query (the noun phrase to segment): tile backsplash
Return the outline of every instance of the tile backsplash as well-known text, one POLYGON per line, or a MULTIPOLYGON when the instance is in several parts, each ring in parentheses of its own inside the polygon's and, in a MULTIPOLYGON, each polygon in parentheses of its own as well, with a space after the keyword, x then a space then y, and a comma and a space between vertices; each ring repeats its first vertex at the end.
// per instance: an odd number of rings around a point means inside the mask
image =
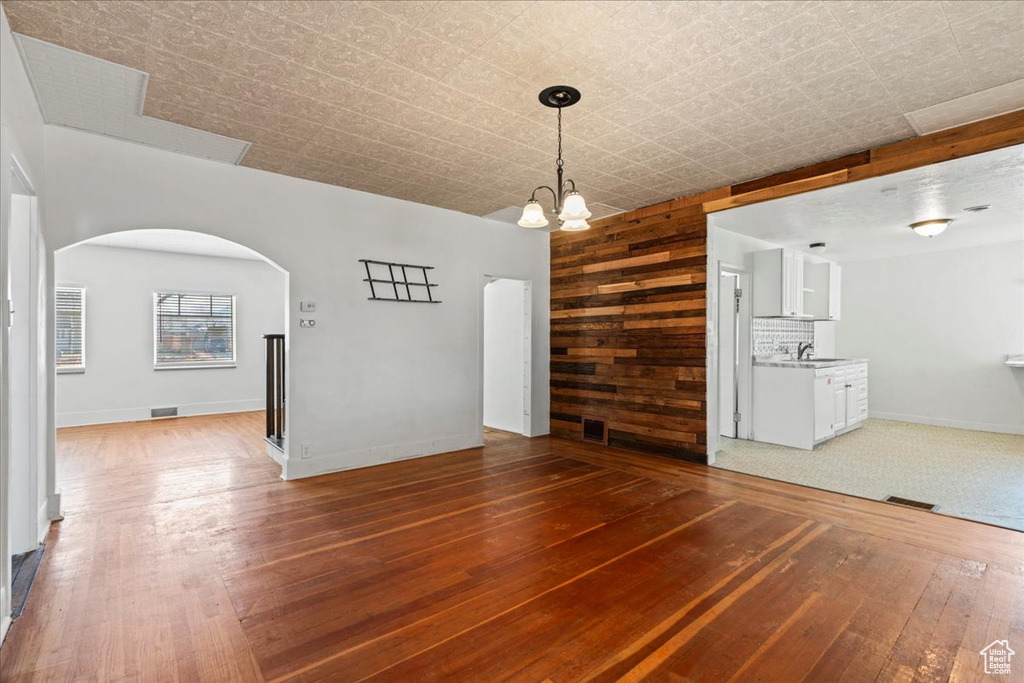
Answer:
POLYGON ((752 323, 752 342, 754 357, 761 358, 783 355, 796 355, 798 344, 814 342, 814 321, 779 318, 766 318, 754 317, 752 323))

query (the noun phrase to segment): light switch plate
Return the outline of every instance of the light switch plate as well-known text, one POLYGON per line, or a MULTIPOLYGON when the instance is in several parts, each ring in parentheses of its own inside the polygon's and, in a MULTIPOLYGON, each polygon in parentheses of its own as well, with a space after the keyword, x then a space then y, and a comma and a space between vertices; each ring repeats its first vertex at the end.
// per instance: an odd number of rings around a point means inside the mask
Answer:
POLYGON ((316 302, 310 301, 300 301, 300 312, 316 312, 316 302))

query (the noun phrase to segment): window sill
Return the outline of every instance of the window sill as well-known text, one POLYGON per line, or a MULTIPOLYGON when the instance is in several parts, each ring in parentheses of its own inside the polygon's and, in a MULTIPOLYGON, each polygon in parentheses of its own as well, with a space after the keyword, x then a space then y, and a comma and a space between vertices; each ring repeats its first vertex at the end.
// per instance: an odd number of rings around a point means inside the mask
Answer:
POLYGON ((173 364, 155 365, 153 369, 159 371, 170 370, 183 370, 206 369, 212 369, 235 368, 237 363, 232 362, 230 363, 214 363, 192 364, 173 364))
POLYGON ((79 367, 56 367, 56 374, 85 374, 85 366, 79 367))

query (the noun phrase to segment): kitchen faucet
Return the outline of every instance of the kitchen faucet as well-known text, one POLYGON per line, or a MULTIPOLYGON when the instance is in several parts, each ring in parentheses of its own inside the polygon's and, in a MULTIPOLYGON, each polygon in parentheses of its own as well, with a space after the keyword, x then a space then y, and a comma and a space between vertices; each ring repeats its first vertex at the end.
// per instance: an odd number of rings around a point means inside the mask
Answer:
POLYGON ((803 355, 813 348, 813 342, 808 342, 804 343, 799 343, 798 346, 797 360, 803 360, 803 355))

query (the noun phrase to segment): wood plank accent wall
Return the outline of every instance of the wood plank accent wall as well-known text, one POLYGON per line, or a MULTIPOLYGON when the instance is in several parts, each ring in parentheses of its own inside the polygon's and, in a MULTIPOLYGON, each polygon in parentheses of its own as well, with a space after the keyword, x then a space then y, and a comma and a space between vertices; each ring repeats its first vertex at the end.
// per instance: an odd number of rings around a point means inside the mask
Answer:
POLYGON ((1005 115, 732 186, 641 208, 594 222, 590 231, 551 234, 551 428, 553 436, 580 439, 583 416, 607 420, 609 445, 641 452, 660 454, 706 463, 706 343, 707 213, 878 176, 1024 143, 1024 110, 1005 115))

